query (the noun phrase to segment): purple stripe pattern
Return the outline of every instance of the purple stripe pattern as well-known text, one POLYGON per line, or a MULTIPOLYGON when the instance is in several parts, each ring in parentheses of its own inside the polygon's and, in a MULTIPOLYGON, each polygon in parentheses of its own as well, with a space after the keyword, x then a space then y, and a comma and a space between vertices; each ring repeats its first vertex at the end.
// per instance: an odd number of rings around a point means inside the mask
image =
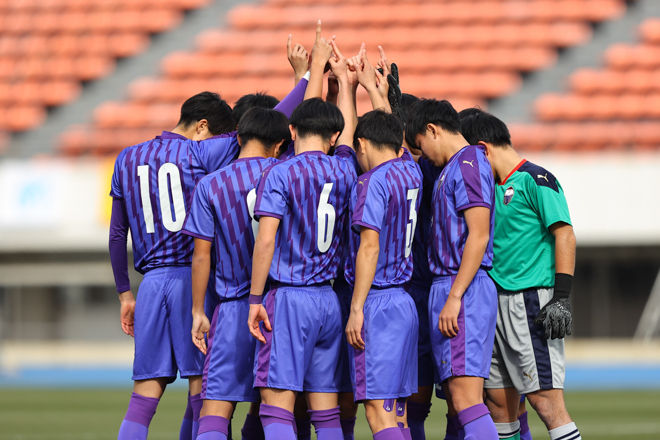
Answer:
POLYGON ((216 431, 228 435, 229 427, 229 420, 223 417, 219 416, 208 415, 200 418, 199 421, 198 435, 208 432, 216 431))
POLYGON ((256 223, 250 214, 256 195, 256 189, 266 168, 277 162, 274 158, 251 157, 238 159, 231 164, 206 176, 197 184, 188 216, 183 227, 183 233, 195 237, 212 237, 215 266, 212 275, 218 300, 239 298, 249 294, 251 281, 252 258, 255 240, 254 231, 256 223))
MULTIPOLYGON (((495 184, 491 166, 486 156, 484 148, 479 146, 466 146, 450 159, 434 183, 431 208, 432 212, 432 226, 427 242, 427 254, 430 270, 436 276, 456 275, 460 266, 468 230, 463 211, 472 207, 480 206, 490 208, 490 239, 481 264, 481 269, 488 270, 492 269, 493 245, 495 184)), ((426 166, 421 167, 426 181, 433 178, 437 169, 426 166)))
MULTIPOLYGON (((212 348, 215 335, 217 322, 219 311, 219 305, 215 308, 210 326, 210 330, 208 334, 207 353, 211 353, 212 348)), ((203 373, 202 378, 202 385, 201 398, 205 400, 206 396, 207 386, 210 361, 210 356, 205 356, 203 373)))
MULTIPOLYGON (((462 376, 466 374, 466 337, 465 314, 465 300, 464 296, 461 300, 461 305, 458 317, 457 322, 459 328, 458 333, 455 337, 450 339, 451 365, 452 376, 462 376)), ((452 286, 455 280, 455 276, 452 276, 452 286)))
MULTIPOLYGON (((273 340, 273 332, 266 331, 264 326, 260 325, 261 331, 267 343, 258 342, 258 353, 257 362, 255 366, 256 371, 254 387, 268 387, 268 378, 271 352, 273 340)), ((274 310, 275 300, 277 289, 272 289, 267 295, 264 304, 268 316, 271 323, 275 322, 274 310)))
MULTIPOLYGON (((355 399, 357 401, 366 399, 366 350, 359 350, 351 347, 348 349, 354 350, 354 367, 355 399)), ((365 345, 368 343, 365 334, 364 324, 360 335, 365 345)))
POLYGON ((267 168, 259 184, 254 212, 256 217, 268 216, 281 219, 275 243, 275 249, 269 275, 272 280, 292 286, 307 286, 324 282, 336 278, 343 251, 342 240, 348 216, 348 200, 351 187, 357 177, 356 171, 357 163, 355 154, 349 146, 338 146, 333 157, 318 151, 304 152, 267 168))
POLYGON ((235 132, 201 141, 194 141, 173 133, 164 132, 160 137, 125 149, 117 157, 111 183, 111 197, 124 199, 132 239, 135 267, 138 272, 144 273, 156 267, 175 266, 190 266, 192 259, 194 239, 180 232, 182 218, 178 218, 173 205, 182 197, 185 213, 190 208, 195 185, 206 175, 230 163, 236 157, 239 148, 235 132), (167 218, 171 217, 175 225, 168 230, 163 223, 163 212, 167 218), (148 231, 151 227, 151 222, 147 223, 147 218, 153 218, 153 232, 148 231), (167 181, 167 187, 159 188, 159 181, 167 181), (161 206, 161 200, 170 200, 166 205, 161 206), (176 166, 175 171, 167 173, 168 169, 172 170, 172 165, 176 166), (147 195, 147 199, 143 201, 143 192, 147 195), (161 169, 165 164, 171 164, 167 168, 161 169), (139 169, 142 174, 138 176, 139 169))

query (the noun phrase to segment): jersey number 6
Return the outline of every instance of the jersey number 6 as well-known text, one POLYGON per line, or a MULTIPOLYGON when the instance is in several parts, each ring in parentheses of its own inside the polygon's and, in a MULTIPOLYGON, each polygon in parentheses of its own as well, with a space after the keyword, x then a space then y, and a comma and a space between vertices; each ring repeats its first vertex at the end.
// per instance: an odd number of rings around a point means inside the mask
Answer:
MULTIPOLYGON (((185 218, 185 203, 181 183, 180 173, 178 168, 175 164, 169 163, 164 163, 158 171, 158 188, 161 212, 161 216, 163 225, 169 232, 176 232, 182 229, 185 218)), ((140 182, 140 191, 143 210, 147 233, 155 233, 155 228, 150 193, 149 165, 141 165, 137 167, 137 172, 140 182)))
POLYGON ((320 252, 323 253, 329 250, 332 242, 336 216, 336 212, 333 206, 327 202, 334 183, 325 183, 321 194, 317 211, 318 220, 317 239, 317 246, 320 252))

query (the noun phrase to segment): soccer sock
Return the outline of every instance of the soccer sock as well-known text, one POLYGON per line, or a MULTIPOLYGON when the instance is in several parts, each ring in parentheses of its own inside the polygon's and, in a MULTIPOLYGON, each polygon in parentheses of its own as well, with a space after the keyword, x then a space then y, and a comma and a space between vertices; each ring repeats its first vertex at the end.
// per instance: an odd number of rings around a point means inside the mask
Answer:
POLYGON ((229 420, 220 416, 204 416, 199 419, 197 439, 200 440, 227 440, 229 431, 229 420))
POLYGON ((518 419, 520 423, 520 436, 521 440, 532 440, 532 436, 529 428, 528 421, 528 414, 529 413, 525 412, 519 416, 518 419))
MULTIPOLYGON (((485 404, 481 403, 463 410, 458 413, 458 417, 460 425, 464 431, 464 440, 498 440, 499 436, 495 425, 485 404)), ((459 434, 460 437, 460 429, 459 434)))
POLYGON ((133 392, 130 399, 127 412, 119 430, 118 436, 118 440, 144 440, 147 438, 149 425, 156 411, 159 399, 142 396, 133 392))
POLYGON ((401 428, 397 427, 389 428, 382 430, 377 433, 373 434, 373 440, 404 440, 403 434, 401 428))
POLYGON ((412 440, 410 428, 401 428, 401 431, 404 438, 404 440, 412 440))
POLYGON ((314 426, 317 437, 317 440, 343 440, 344 437, 340 420, 340 407, 338 406, 334 408, 325 410, 308 410, 308 414, 310 415, 311 422, 314 426))
POLYGON ((500 440, 507 439, 520 440, 520 423, 517 419, 515 422, 509 423, 495 423, 498 434, 500 440))
POLYGON ((407 420, 412 440, 424 440, 426 439, 425 435, 424 424, 427 417, 430 411, 431 403, 420 403, 409 401, 407 403, 407 420))
POLYGON ((255 416, 251 414, 247 414, 242 431, 241 429, 242 440, 265 440, 263 428, 259 416, 255 416))
POLYGON ((295 420, 297 431, 297 440, 311 440, 311 421, 308 419, 302 419, 296 418, 295 420))
POLYGON ((190 403, 192 410, 192 439, 195 440, 197 436, 198 432, 199 424, 200 413, 202 408, 203 402, 201 398, 201 394, 198 394, 190 396, 190 403))
POLYGON ((342 428, 343 436, 343 440, 355 440, 354 435, 354 429, 356 421, 356 417, 349 419, 340 419, 340 423, 342 428))
POLYGON ((290 411, 274 406, 261 403, 260 408, 260 416, 266 440, 296 440, 296 435, 294 430, 295 422, 295 416, 290 411))
POLYGON ((187 405, 182 422, 179 436, 179 440, 192 440, 192 417, 193 419, 192 408, 190 402, 190 392, 188 392, 187 405))
POLYGON ((581 435, 579 431, 576 426, 574 422, 568 424, 554 429, 549 431, 548 432, 550 436, 551 440, 581 440, 581 435))
MULTIPOLYGON (((447 423, 445 440, 458 440, 462 437, 459 437, 459 424, 457 416, 453 417, 446 413, 447 423)), ((409 423, 410 426, 410 420, 409 423)))

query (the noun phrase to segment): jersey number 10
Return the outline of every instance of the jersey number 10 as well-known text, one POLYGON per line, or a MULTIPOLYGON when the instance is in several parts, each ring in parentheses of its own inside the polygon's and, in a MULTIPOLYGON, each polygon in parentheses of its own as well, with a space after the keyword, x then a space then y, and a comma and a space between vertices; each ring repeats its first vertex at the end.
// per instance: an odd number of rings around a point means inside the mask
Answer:
MULTIPOLYGON (((185 203, 181 183, 180 173, 178 167, 172 163, 164 163, 158 171, 158 189, 161 212, 161 217, 163 225, 169 232, 177 232, 181 230, 185 219, 185 203)), ((138 166, 137 172, 140 182, 140 191, 143 210, 147 233, 155 233, 155 228, 150 193, 149 165, 138 166)))

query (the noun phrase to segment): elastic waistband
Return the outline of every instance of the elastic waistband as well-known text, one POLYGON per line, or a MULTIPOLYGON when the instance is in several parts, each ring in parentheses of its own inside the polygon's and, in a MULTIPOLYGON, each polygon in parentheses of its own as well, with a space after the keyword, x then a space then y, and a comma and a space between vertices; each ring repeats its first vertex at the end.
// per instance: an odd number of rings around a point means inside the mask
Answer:
POLYGON ((248 301, 249 297, 249 293, 239 297, 225 298, 221 298, 219 301, 220 304, 239 301, 248 301))
POLYGON ((171 275, 183 275, 191 273, 191 266, 166 266, 162 267, 155 268, 145 273, 144 277, 154 276, 171 275))
POLYGON ((384 288, 380 288, 373 286, 372 287, 369 292, 369 296, 373 297, 374 296, 397 293, 407 294, 406 290, 401 286, 395 286, 384 288))
MULTIPOLYGON (((431 284, 444 283, 452 279, 452 277, 456 278, 456 274, 451 274, 453 275, 443 275, 437 276, 433 279, 433 283, 431 284)), ((475 275, 474 278, 481 277, 488 277, 488 272, 483 269, 480 268, 475 275)))
POLYGON ((536 292, 540 290, 551 290, 554 288, 552 287, 534 287, 521 290, 514 291, 510 291, 502 289, 499 285, 496 284, 498 294, 509 295, 531 292, 536 292))
POLYGON ((312 289, 323 288, 327 287, 331 288, 332 286, 330 281, 324 281, 326 282, 317 283, 308 285, 298 286, 276 282, 272 282, 269 286, 269 290, 282 289, 286 288, 307 289, 312 289))

